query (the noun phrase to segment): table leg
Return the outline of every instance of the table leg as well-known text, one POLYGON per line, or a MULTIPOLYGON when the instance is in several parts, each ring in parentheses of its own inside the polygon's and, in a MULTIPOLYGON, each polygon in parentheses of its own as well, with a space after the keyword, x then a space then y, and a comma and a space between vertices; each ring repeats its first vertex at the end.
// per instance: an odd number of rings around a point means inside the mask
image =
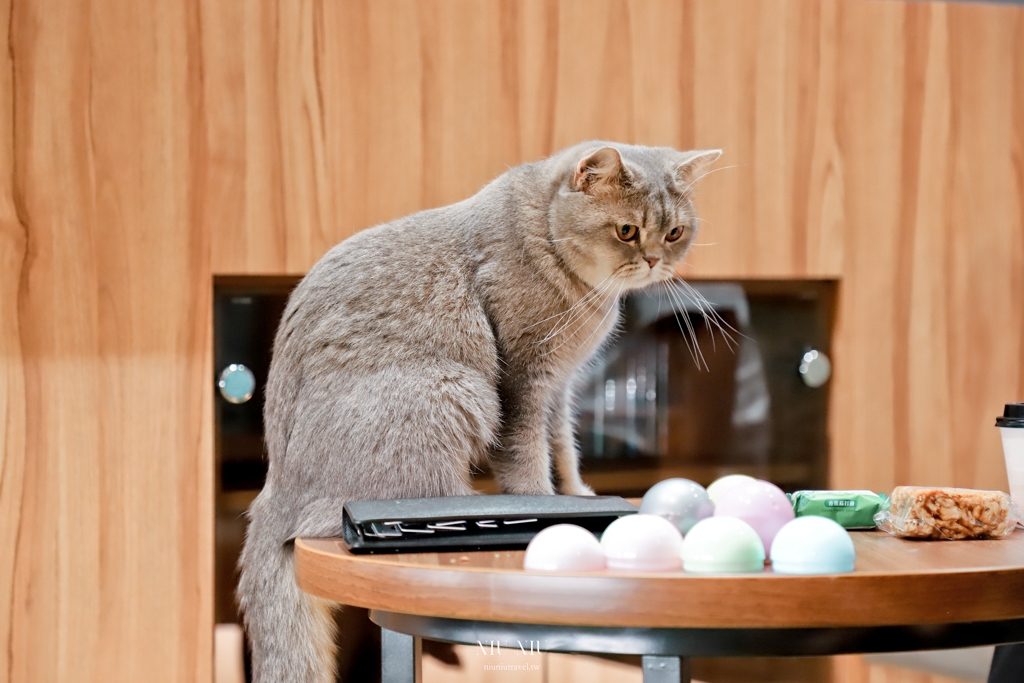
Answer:
POLYGON ((422 678, 421 669, 422 644, 420 638, 381 628, 382 676, 382 683, 421 683, 422 678))
POLYGON ((643 675, 643 683, 690 683, 690 661, 686 658, 671 656, 660 656, 646 655, 642 657, 643 675))

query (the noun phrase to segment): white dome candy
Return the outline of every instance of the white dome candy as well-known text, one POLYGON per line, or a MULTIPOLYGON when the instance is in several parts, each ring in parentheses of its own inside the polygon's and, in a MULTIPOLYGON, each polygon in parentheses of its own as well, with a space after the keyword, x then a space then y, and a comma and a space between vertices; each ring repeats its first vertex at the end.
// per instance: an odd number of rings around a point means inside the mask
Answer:
POLYGON ((708 486, 707 492, 712 502, 717 505, 721 497, 730 489, 738 485, 748 482, 757 481, 752 477, 741 474, 734 474, 721 477, 708 486))
POLYGON ((558 524, 541 530, 531 541, 526 550, 523 567, 528 570, 551 571, 592 571, 605 569, 605 557, 600 543, 593 533, 579 526, 568 524, 558 524))

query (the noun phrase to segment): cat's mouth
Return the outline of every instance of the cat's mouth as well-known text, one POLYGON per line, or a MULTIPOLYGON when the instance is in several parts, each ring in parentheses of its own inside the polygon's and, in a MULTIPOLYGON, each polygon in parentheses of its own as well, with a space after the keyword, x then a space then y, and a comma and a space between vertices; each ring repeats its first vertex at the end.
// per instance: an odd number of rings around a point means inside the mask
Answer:
POLYGON ((653 267, 648 266, 645 262, 640 264, 629 264, 622 269, 620 273, 620 277, 624 282, 625 286, 630 289, 642 288, 655 283, 662 282, 670 278, 671 274, 670 269, 658 264, 653 267))

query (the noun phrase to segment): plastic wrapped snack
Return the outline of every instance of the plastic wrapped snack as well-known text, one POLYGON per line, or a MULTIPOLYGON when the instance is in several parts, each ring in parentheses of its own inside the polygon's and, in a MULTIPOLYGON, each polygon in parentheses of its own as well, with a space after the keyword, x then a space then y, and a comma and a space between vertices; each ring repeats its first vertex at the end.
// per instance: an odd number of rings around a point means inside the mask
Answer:
POLYGON ((895 488, 890 497, 890 508, 879 512, 875 517, 878 527, 898 537, 924 539, 949 539, 998 538, 1010 534, 1021 519, 1021 514, 1008 495, 1003 492, 953 488, 910 487, 904 486, 895 488))
POLYGON ((889 501, 884 495, 864 490, 821 490, 819 491, 798 491, 789 495, 796 516, 819 516, 831 519, 847 529, 873 529, 876 525, 873 517, 881 510, 887 508, 889 501))

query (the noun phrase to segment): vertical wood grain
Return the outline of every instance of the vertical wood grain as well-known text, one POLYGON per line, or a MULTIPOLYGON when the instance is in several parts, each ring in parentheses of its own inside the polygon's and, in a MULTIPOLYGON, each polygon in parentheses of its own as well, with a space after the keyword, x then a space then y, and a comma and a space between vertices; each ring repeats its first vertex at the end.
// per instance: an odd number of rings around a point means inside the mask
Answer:
POLYGON ((885 490, 899 482, 1005 487, 995 416, 1004 401, 1024 399, 1024 11, 1010 6, 877 0, 420 0, 191 0, 185 3, 15 1, 0 5, 0 37, 10 42, 0 61, 0 677, 15 681, 100 680, 209 680, 211 663, 212 513, 211 275, 303 273, 333 244, 376 223, 467 197, 506 168, 591 137, 679 147, 723 147, 725 156, 697 194, 703 231, 683 273, 690 277, 831 277, 840 279, 831 421, 833 484, 885 490))
POLYGON ((893 249, 898 235, 900 122, 899 111, 903 83, 899 76, 903 60, 900 47, 904 6, 893 3, 840 4, 837 70, 837 93, 842 93, 842 105, 837 108, 837 141, 844 164, 844 220, 843 261, 835 352, 834 398, 833 482, 863 481, 863 487, 885 489, 892 480, 892 459, 887 468, 879 469, 876 454, 893 452, 893 439, 891 362, 893 338, 891 334, 876 334, 876 330, 890 326, 897 315, 892 294, 895 274, 893 249))
POLYGON ((1000 414, 1003 402, 1016 393, 1024 355, 1024 341, 1009 331, 1019 329, 1024 310, 1019 294, 1012 289, 1024 264, 1020 247, 1024 226, 1021 222, 1023 196, 1018 194, 1019 180, 1015 173, 1011 146, 1022 112, 1014 110, 1014 90, 1024 87, 1016 46, 1023 37, 1020 14, 1005 17, 1006 21, 992 23, 960 6, 950 7, 950 23, 959 29, 950 33, 952 99, 956 104, 951 121, 953 183, 946 235, 949 281, 949 354, 950 394, 959 399, 950 416, 955 427, 953 438, 954 478, 984 487, 1003 483, 1001 449, 997 431, 991 427, 992 413, 1000 414))
POLYGON ((22 272, 27 253, 27 236, 16 206, 14 180, 14 162, 13 78, 8 39, 10 4, 6 2, 0 4, 0 39, 3 47, 0 51, 0 680, 11 680, 13 667, 11 643, 16 629, 22 625, 15 622, 13 610, 15 557, 18 553, 18 540, 22 517, 25 491, 25 405, 24 362, 18 311, 22 272))
POLYGON ((1019 400, 1023 337, 1018 333, 1023 308, 1010 295, 1024 263, 1020 246, 1022 230, 1017 153, 1012 145, 1020 125, 1014 98, 1022 86, 1019 51, 1014 50, 1021 31, 1020 11, 991 7, 979 14, 964 5, 914 4, 843 7, 847 31, 839 50, 849 58, 839 86, 848 104, 838 127, 847 163, 864 171, 849 180, 847 194, 862 199, 848 203, 834 398, 834 481, 885 488, 895 483, 926 482, 1001 489, 1006 485, 997 431, 990 426, 1004 401, 1019 400), (863 18, 879 29, 866 44, 867 32, 850 31, 863 18))
POLYGON ((948 414, 952 397, 948 394, 946 308, 943 304, 950 294, 942 262, 951 190, 948 164, 949 126, 951 107, 948 77, 949 55, 945 38, 948 30, 944 8, 919 5, 907 7, 903 31, 906 43, 903 88, 900 220, 897 234, 893 329, 893 374, 895 381, 893 413, 894 447, 897 453, 909 453, 917 449, 931 453, 927 469, 907 458, 895 459, 895 477, 902 481, 925 481, 929 478, 952 479, 952 421, 930 419, 929 412, 948 414), (931 411, 915 410, 913 403, 921 396, 931 396, 931 411), (919 311, 919 315, 906 315, 909 310, 919 311))
MULTIPOLYGON (((1011 253, 1016 254, 1017 258, 1011 272, 1011 287, 1014 292, 1024 291, 1024 15, 1018 13, 1011 22, 1014 26, 1014 48, 1011 57, 1011 70, 1013 86, 1013 126, 1011 148, 1014 188, 1013 195, 1016 199, 1017 213, 1009 218, 1016 228, 1011 233, 1011 253)), ((1019 345, 1015 355, 1020 360, 1024 355, 1024 313, 1017 307, 1016 320, 1007 321, 1006 334, 1015 335, 1019 345)), ((1017 362, 1017 377, 1016 396, 1024 398, 1024 359, 1017 362)), ((1012 378, 1012 370, 1006 374, 1012 378)))
POLYGON ((128 1, 117 4, 17 3, 12 16, 15 185, 27 255, 21 267, 16 298, 25 389, 14 401, 23 402, 25 423, 24 462, 24 491, 17 522, 10 589, 6 676, 14 681, 208 680, 210 672, 212 470, 211 466, 209 373, 210 319, 209 232, 204 204, 206 152, 198 45, 200 30, 196 4, 144 6, 128 1))

